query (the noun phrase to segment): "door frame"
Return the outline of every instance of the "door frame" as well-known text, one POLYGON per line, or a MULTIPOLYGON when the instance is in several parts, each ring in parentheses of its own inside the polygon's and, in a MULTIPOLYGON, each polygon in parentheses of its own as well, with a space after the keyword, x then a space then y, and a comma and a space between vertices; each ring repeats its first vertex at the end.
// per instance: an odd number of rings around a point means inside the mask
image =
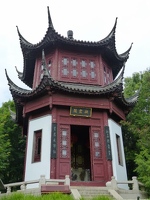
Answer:
MULTIPOLYGON (((58 135, 58 140, 57 138, 58 144, 57 142, 58 149, 56 165, 56 178, 65 178, 59 176, 60 166, 60 129, 62 125, 70 127, 69 130, 71 127, 71 125, 76 125, 89 126, 89 135, 90 145, 91 165, 91 177, 93 177, 91 181, 83 184, 83 183, 80 185, 92 185, 90 186, 95 185, 104 186, 107 180, 107 167, 105 151, 105 144, 104 131, 103 126, 104 128, 103 112, 93 112, 91 118, 79 117, 70 116, 69 110, 61 109, 58 110, 57 111, 57 115, 58 135), (101 169, 102 169, 102 173, 100 175, 99 173, 99 178, 95 176, 94 172, 95 170, 99 171, 93 165, 94 162, 95 164, 97 160, 95 159, 93 163, 94 156, 93 153, 93 143, 91 138, 92 136, 92 130, 96 129, 95 128, 100 130, 101 132, 101 137, 102 153, 102 157, 99 162, 98 162, 101 169)), ((70 172, 69 176, 71 173, 71 158, 70 156, 70 163, 68 159, 68 162, 70 166, 70 172)), ((71 182, 72 185, 79 185, 79 182, 73 183, 71 182)), ((68 143, 68 144, 70 148, 71 143, 72 142, 68 143)), ((71 132, 70 130, 69 137, 70 137, 71 132)), ((71 151, 70 154, 71 156, 71 151)), ((98 169, 98 164, 97 167, 98 169)))

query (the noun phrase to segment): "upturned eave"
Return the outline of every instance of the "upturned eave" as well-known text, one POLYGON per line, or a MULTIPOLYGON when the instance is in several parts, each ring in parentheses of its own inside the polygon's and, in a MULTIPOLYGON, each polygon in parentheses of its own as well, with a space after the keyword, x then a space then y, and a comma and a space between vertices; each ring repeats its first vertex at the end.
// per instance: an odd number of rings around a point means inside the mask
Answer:
POLYGON ((42 40, 38 43, 37 44, 33 44, 27 41, 21 34, 18 28, 17 29, 20 41, 21 48, 23 53, 24 61, 23 73, 22 74, 19 78, 27 85, 31 88, 32 88, 33 81, 33 77, 35 65, 35 61, 38 54, 39 55, 43 49, 47 52, 53 51, 55 49, 59 49, 80 52, 85 53, 89 53, 93 54, 102 55, 103 59, 112 67, 113 78, 115 79, 125 62, 127 61, 131 47, 125 52, 121 54, 118 54, 116 48, 115 39, 115 35, 117 23, 117 17, 113 27, 109 34, 103 39, 99 41, 95 42, 89 41, 85 41, 73 39, 68 38, 61 35, 55 30, 51 19, 49 8, 48 9, 48 28, 45 35, 42 40))

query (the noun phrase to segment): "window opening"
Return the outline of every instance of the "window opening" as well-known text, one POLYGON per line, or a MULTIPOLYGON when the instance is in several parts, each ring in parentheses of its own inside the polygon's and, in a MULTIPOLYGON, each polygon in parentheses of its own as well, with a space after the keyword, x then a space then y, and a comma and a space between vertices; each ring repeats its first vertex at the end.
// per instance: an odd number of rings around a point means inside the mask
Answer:
POLYGON ((49 58, 48 63, 48 69, 50 76, 51 74, 51 72, 52 62, 49 58))
POLYGON ((42 141, 42 130, 37 130, 39 131, 34 131, 34 135, 33 146, 33 162, 37 162, 41 161, 41 155, 42 141))
POLYGON ((108 67, 104 66, 104 85, 111 83, 110 82, 110 71, 108 67))
POLYGON ((116 134, 116 143, 117 147, 118 161, 119 165, 122 165, 123 166, 122 151, 121 146, 121 141, 120 136, 116 134))

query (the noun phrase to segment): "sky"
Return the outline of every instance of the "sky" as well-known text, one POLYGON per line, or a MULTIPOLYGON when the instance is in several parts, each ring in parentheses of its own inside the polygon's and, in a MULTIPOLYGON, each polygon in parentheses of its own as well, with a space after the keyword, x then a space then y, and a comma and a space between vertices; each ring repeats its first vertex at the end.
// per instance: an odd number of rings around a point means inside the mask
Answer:
POLYGON ((118 17, 116 32, 116 47, 118 54, 125 52, 130 46, 133 41, 133 44, 128 61, 126 63, 124 77, 131 77, 134 72, 142 72, 150 67, 150 0, 74 0, 6 0, 0 2, 0 107, 4 101, 5 102, 12 99, 9 89, 8 83, 5 74, 5 68, 12 81, 17 85, 23 88, 28 88, 18 78, 15 65, 21 73, 23 70, 23 58, 21 50, 16 26, 18 26, 20 32, 26 40, 34 44, 40 42, 46 33, 48 26, 47 6, 49 6, 51 16, 54 27, 57 32, 63 36, 67 36, 67 31, 73 29, 74 39, 88 41, 98 41, 106 37, 114 26, 116 17, 118 17))

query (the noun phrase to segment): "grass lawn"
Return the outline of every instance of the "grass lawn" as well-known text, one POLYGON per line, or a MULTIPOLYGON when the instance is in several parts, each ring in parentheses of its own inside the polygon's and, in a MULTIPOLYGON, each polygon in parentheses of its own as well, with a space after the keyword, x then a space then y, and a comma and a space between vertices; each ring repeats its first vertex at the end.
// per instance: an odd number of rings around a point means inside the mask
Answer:
MULTIPOLYGON (((66 195, 59 193, 52 193, 47 195, 37 196, 29 195, 25 195, 21 193, 15 193, 5 196, 1 197, 0 200, 74 200, 74 198, 72 196, 66 195)), ((98 196, 100 197, 96 197, 91 200, 111 200, 111 198, 104 196, 98 196)), ((87 200, 83 198, 82 198, 81 200, 87 200)))

